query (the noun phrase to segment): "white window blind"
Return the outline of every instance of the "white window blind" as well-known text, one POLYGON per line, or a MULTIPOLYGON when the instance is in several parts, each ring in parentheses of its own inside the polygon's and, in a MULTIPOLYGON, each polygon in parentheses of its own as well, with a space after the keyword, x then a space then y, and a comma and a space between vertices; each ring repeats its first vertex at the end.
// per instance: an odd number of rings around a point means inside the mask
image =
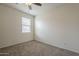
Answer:
POLYGON ((30 32, 31 32, 31 19, 25 18, 27 17, 22 17, 22 31, 23 33, 30 32))

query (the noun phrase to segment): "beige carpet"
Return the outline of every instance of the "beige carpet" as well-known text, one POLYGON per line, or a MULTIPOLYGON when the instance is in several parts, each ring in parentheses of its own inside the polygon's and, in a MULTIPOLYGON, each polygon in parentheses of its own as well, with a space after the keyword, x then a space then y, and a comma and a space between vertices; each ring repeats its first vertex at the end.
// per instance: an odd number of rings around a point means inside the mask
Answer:
POLYGON ((46 44, 36 41, 29 41, 31 42, 27 42, 16 45, 4 48, 0 49, 0 55, 5 56, 79 56, 79 54, 77 54, 77 53, 66 50, 62 49, 52 46, 46 44))

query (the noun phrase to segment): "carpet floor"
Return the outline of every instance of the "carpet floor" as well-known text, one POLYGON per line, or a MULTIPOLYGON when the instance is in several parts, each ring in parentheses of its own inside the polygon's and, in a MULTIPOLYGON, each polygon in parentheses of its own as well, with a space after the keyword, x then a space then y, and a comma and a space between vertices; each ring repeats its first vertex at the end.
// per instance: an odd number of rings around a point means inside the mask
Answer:
POLYGON ((46 44, 36 41, 31 41, 27 42, 19 44, 16 45, 3 48, 0 49, 0 56, 79 56, 79 54, 68 50, 63 49, 53 46, 46 44))

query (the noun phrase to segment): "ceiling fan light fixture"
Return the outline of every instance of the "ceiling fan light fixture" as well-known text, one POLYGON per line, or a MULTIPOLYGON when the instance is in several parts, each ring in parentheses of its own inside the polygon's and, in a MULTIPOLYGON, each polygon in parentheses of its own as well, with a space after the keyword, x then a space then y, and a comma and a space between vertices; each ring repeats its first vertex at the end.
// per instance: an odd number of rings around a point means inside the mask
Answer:
POLYGON ((32 10, 32 6, 31 8, 32 4, 33 3, 25 3, 29 10, 32 10))
POLYGON ((32 3, 25 3, 26 5, 30 5, 31 7, 32 3))
POLYGON ((32 10, 32 4, 39 6, 43 6, 42 5, 41 3, 25 3, 29 10, 32 10))

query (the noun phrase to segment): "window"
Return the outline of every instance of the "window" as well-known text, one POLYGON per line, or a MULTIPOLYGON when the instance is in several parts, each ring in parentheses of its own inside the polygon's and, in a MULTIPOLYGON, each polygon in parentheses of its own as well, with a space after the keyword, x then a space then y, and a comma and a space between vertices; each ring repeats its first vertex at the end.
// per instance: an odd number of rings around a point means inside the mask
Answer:
POLYGON ((23 33, 27 32, 31 32, 31 19, 30 19, 23 17, 22 18, 22 31, 23 33))

